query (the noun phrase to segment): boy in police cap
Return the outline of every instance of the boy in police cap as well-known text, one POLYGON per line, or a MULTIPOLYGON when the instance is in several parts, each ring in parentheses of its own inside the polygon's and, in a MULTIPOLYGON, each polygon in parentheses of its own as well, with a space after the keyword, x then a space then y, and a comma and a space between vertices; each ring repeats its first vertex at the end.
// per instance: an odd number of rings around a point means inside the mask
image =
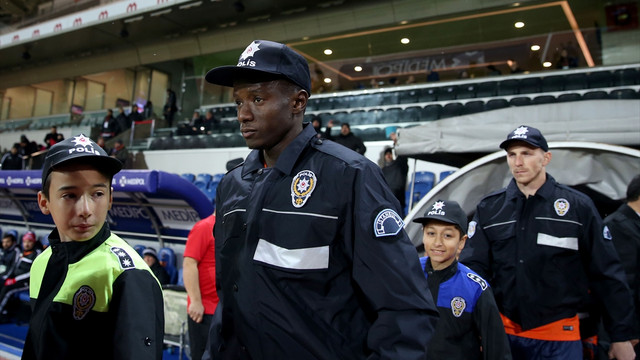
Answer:
POLYGON ((399 203, 388 188, 379 167, 361 155, 331 141, 318 138, 316 130, 303 120, 311 85, 307 60, 286 45, 264 40, 255 40, 241 54, 237 65, 219 67, 207 72, 206 80, 215 84, 232 87, 241 132, 249 148, 253 149, 242 164, 229 171, 220 182, 216 196, 215 253, 217 289, 220 299, 212 323, 208 352, 215 359, 286 359, 325 360, 394 359, 413 360, 424 359, 438 314, 420 269, 417 254, 403 229, 399 203))
POLYGON ((529 359, 583 359, 579 313, 591 294, 602 306, 605 328, 613 340, 608 357, 623 360, 635 359, 635 355, 630 340, 634 339, 632 298, 609 232, 605 230, 602 221, 590 197, 558 182, 545 171, 552 157, 546 140, 538 129, 526 125, 522 125, 512 131, 499 146, 506 151, 508 165, 513 177, 507 187, 486 196, 479 203, 473 220, 469 227, 469 242, 459 259, 490 282, 500 311, 514 358, 529 359))
POLYGON ((30 292, 32 313, 29 329, 23 352, 23 359, 161 359, 164 327, 162 290, 158 282, 140 256, 123 240, 110 231, 106 216, 112 204, 112 178, 123 166, 118 160, 110 157, 96 143, 81 134, 53 145, 46 154, 42 171, 42 190, 38 192, 38 204, 43 214, 51 215, 56 226, 49 236, 50 246, 34 260, 31 270, 30 292))
POLYGON ((488 360, 511 359, 508 341, 502 323, 492 292, 487 282, 467 267, 457 262, 457 256, 464 247, 466 242, 467 216, 456 201, 437 200, 428 207, 423 216, 412 220, 423 225, 423 244, 427 256, 420 258, 421 265, 440 314, 435 333, 429 345, 428 359, 459 359, 464 360, 483 359, 488 360))

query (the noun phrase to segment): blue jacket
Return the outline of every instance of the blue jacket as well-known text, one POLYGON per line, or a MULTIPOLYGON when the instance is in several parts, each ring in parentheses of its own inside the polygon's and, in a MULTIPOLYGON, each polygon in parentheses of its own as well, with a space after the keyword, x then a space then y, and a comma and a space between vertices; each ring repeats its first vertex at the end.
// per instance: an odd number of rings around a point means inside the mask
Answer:
POLYGON ((213 319, 209 352, 216 359, 351 359, 424 359, 428 342, 435 327, 437 313, 419 265, 417 253, 402 228, 398 203, 384 182, 379 167, 360 155, 330 141, 317 138, 313 127, 307 125, 280 156, 274 167, 264 169, 259 150, 251 151, 244 164, 227 173, 218 186, 216 200, 216 276, 220 301, 213 319))

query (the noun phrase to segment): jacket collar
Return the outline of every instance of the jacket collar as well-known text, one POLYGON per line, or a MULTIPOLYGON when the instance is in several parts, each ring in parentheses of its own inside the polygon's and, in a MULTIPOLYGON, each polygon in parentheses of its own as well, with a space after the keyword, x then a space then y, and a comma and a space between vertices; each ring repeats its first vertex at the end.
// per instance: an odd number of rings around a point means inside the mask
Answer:
POLYGON ((103 226, 97 234, 92 238, 86 241, 61 242, 57 227, 54 229, 49 236, 49 241, 51 246, 61 246, 65 248, 68 254, 69 259, 69 263, 75 263, 84 257, 84 256, 92 251, 107 240, 111 234, 110 229, 106 221, 103 226))
MULTIPOLYGON (((535 196, 540 196, 547 200, 553 198, 553 191, 556 184, 555 179, 551 175, 547 173, 545 183, 536 191, 535 196)), ((506 196, 508 200, 512 200, 524 196, 518 187, 514 178, 512 178, 506 189, 506 196)))
MULTIPOLYGON (((305 123, 301 132, 284 150, 278 159, 274 167, 276 169, 285 174, 290 174, 300 156, 309 143, 310 139, 315 139, 317 134, 314 128, 307 123, 305 123)), ((249 174, 263 168, 263 164, 261 152, 262 150, 255 149, 250 152, 246 159, 242 169, 242 176, 243 178, 249 174)))

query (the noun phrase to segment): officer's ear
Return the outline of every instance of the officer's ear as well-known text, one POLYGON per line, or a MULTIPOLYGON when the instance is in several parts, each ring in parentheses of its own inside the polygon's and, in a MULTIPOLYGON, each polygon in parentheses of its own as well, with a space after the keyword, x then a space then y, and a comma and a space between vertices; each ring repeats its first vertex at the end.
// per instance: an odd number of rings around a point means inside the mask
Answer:
POLYGON ((549 164, 551 160, 552 156, 551 152, 547 152, 549 151, 545 152, 544 153, 543 166, 545 166, 549 164))
POLYGON ((297 89, 293 98, 293 109, 294 113, 300 113, 305 111, 307 104, 309 96, 309 95, 306 90, 298 88, 297 89))

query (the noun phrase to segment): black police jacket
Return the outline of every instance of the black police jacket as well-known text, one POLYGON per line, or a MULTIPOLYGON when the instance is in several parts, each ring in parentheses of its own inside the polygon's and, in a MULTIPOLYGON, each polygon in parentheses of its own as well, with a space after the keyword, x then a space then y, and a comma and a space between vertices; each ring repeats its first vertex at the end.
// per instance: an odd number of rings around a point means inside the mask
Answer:
POLYGON ((212 326, 209 353, 215 359, 351 359, 423 359, 438 316, 419 264, 417 253, 404 232, 398 212, 399 204, 386 186, 379 168, 369 160, 335 143, 317 138, 313 127, 307 126, 280 156, 273 168, 264 168, 259 150, 251 151, 244 164, 228 172, 219 185, 216 198, 216 276, 220 300, 212 326))
POLYGON ((604 323, 613 341, 631 340, 632 314, 632 303, 629 289, 624 279, 624 274, 610 237, 603 237, 603 223, 592 201, 584 194, 558 183, 549 174, 543 186, 532 196, 525 198, 513 179, 506 188, 488 195, 480 201, 473 220, 470 224, 467 245, 461 254, 460 261, 488 280, 494 291, 496 302, 504 315, 522 326, 523 330, 535 328, 561 319, 574 317, 585 303, 589 291, 604 304, 604 323))

